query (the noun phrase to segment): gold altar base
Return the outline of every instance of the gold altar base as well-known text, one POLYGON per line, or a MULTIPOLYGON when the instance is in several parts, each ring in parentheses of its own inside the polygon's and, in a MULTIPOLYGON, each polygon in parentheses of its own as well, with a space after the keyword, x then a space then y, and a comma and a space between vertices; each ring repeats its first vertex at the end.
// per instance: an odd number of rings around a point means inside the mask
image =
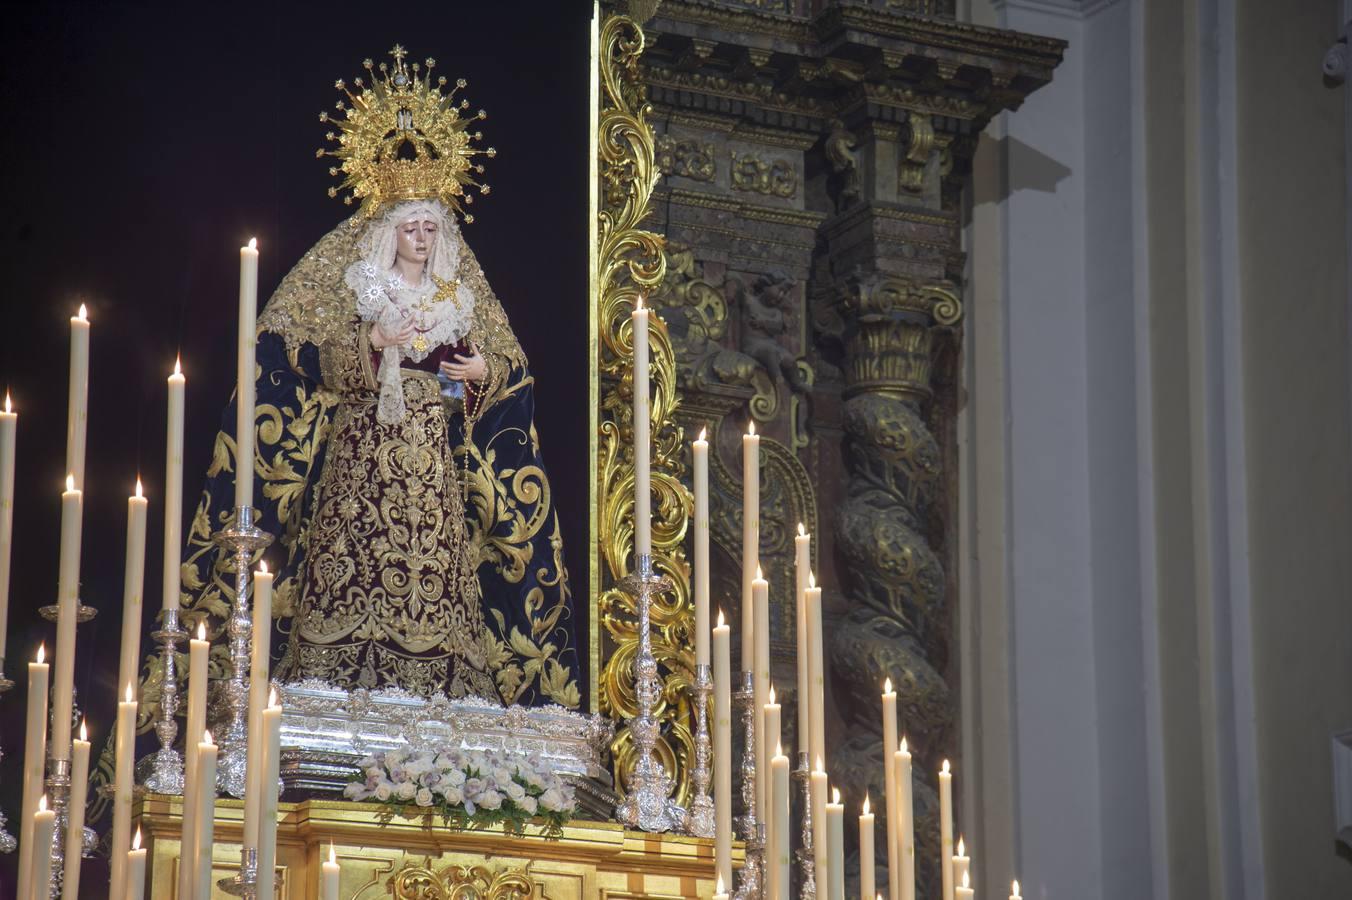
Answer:
MULTIPOLYGON (((332 841, 341 869, 340 900, 452 900, 543 900, 712 898, 714 887, 713 840, 634 832, 612 823, 576 821, 566 826, 560 840, 546 839, 535 826, 521 836, 504 835, 500 829, 456 831, 426 820, 398 817, 382 825, 376 804, 329 800, 280 803, 277 854, 277 900, 311 900, 319 896, 321 868, 332 841), (478 879, 477 890, 460 887, 478 879)), ((148 841, 150 900, 175 900, 182 813, 181 797, 150 794, 140 800, 134 812, 148 841)), ((238 871, 243 812, 242 801, 221 798, 216 801, 213 883, 238 871)), ((742 862, 742 846, 734 845, 734 865, 742 862)), ((229 896, 214 887, 212 897, 224 900, 229 896)))

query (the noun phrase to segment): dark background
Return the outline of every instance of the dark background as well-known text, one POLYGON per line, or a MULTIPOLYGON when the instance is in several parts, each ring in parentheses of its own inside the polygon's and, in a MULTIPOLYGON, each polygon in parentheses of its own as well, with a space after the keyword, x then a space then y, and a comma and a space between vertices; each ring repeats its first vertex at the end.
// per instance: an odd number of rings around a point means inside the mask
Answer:
MULTIPOLYGON (((476 222, 464 228, 529 357, 537 380, 536 421, 562 521, 577 611, 587 611, 586 175, 588 2, 569 0, 534 4, 228 3, 209 8, 139 4, 7 5, 0 48, 0 386, 10 388, 19 417, 13 563, 6 674, 19 683, 0 699, 0 804, 17 836, 26 666, 41 640, 53 645, 54 627, 37 619, 36 608, 56 600, 59 498, 64 476, 69 318, 83 301, 93 322, 82 573, 82 598, 101 612, 93 624, 80 627, 75 682, 98 754, 112 721, 121 614, 126 501, 139 471, 150 499, 143 632, 160 606, 166 377, 181 352, 187 379, 185 516, 191 516, 234 374, 239 246, 255 235, 260 245, 260 296, 266 297, 307 248, 353 210, 327 195, 329 161, 314 158, 326 130, 317 117, 340 97, 332 82, 365 74, 359 63, 402 42, 414 60, 435 57, 439 74, 470 81, 462 96, 490 113, 481 130, 499 155, 485 163, 492 194, 474 203, 476 222)), ((103 860, 85 860, 81 896, 104 897, 107 875, 103 860)), ((15 855, 0 857, 0 899, 13 893, 15 855)), ((579 658, 585 658, 585 619, 579 622, 579 658)))

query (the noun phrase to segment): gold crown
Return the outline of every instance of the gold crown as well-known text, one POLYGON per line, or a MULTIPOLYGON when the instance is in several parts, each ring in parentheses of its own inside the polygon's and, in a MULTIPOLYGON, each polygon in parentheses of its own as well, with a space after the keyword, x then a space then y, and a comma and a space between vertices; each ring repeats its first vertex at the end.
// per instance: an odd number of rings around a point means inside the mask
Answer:
POLYGON ((369 86, 359 77, 354 80, 355 94, 340 79, 334 84, 351 102, 340 99, 335 107, 346 115, 342 120, 321 112, 319 119, 340 129, 328 132, 327 139, 338 142, 335 150, 318 149, 316 157, 333 156, 341 163, 330 168, 330 175, 345 175, 342 185, 329 188, 329 196, 337 196, 340 190, 350 190, 343 202, 361 201, 361 211, 368 216, 389 201, 435 198, 461 214, 467 223, 474 220, 463 208, 473 202, 471 188, 488 195, 490 188, 474 180, 484 167, 471 161, 476 155, 496 156, 495 149, 471 147, 471 142, 483 140, 481 132, 468 132, 469 125, 488 116, 483 110, 465 117, 460 114, 470 106, 467 100, 455 101, 455 92, 467 86, 462 78, 445 92, 446 77, 432 79, 433 59, 405 64, 405 48, 397 45, 392 49, 393 65, 382 61, 377 68, 369 58, 362 63, 372 78, 369 86))

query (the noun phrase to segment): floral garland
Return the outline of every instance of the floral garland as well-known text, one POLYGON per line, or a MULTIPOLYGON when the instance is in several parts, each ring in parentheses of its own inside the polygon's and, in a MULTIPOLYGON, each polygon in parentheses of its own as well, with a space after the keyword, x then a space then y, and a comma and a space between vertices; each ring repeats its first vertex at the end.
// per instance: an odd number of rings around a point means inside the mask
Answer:
POLYGON ((389 806, 387 821, 397 814, 410 817, 439 814, 447 825, 454 828, 483 828, 501 824, 507 832, 521 834, 530 819, 542 820, 546 836, 558 838, 577 807, 574 788, 543 766, 538 756, 518 757, 483 751, 455 749, 400 749, 369 755, 360 762, 362 778, 346 785, 343 795, 357 801, 373 800, 389 806))

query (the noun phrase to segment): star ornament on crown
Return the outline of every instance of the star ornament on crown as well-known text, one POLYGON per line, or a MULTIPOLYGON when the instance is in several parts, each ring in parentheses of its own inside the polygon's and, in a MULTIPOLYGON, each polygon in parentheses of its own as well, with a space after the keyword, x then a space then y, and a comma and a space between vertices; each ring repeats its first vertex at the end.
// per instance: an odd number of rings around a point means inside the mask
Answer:
POLYGON ((370 77, 369 86, 361 76, 353 80, 354 92, 340 79, 334 85, 348 97, 335 104, 343 119, 320 113, 320 121, 338 127, 325 136, 338 144, 335 149, 319 148, 317 157, 332 156, 340 162, 329 169, 332 176, 344 175, 341 185, 329 189, 330 197, 349 190, 343 202, 361 201, 360 212, 369 216, 387 202, 435 198, 460 214, 468 224, 474 220, 463 208, 473 202, 471 188, 486 196, 490 187, 474 180, 484 168, 472 160, 477 156, 495 157, 495 149, 471 146, 482 139, 482 132, 468 130, 471 124, 488 116, 483 110, 465 116, 469 101, 455 99, 456 91, 467 87, 463 78, 447 91, 445 75, 432 80, 433 58, 406 64, 407 51, 397 44, 391 52, 393 65, 382 61, 377 67, 370 58, 362 62, 370 77))

